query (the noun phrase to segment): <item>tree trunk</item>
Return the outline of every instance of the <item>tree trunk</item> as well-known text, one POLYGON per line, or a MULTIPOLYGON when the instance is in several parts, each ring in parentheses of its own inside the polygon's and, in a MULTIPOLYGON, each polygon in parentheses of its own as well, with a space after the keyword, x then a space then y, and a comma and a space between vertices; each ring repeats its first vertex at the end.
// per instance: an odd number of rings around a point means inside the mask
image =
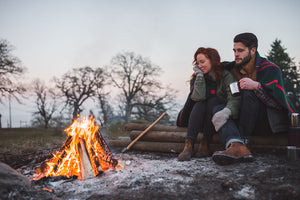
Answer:
POLYGON ((125 121, 126 125, 130 120, 132 110, 132 106, 127 104, 126 106, 125 121))
POLYGON ((47 129, 48 129, 48 127, 49 121, 47 120, 43 121, 45 122, 45 124, 44 128, 47 129))
POLYGON ((73 120, 77 119, 79 113, 78 112, 79 109, 77 105, 76 107, 74 104, 73 117, 72 121, 75 121, 73 120))

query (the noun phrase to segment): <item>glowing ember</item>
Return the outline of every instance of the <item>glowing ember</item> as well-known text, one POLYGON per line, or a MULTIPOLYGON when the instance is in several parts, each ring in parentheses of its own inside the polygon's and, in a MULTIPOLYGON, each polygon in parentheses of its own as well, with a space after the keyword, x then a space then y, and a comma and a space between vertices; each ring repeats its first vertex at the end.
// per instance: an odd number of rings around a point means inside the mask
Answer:
POLYGON ((53 190, 43 187, 42 189, 49 192, 53 192, 53 190))
POLYGON ((75 175, 80 179, 82 179, 81 169, 80 164, 82 159, 79 152, 79 144, 83 141, 85 145, 92 168, 95 177, 96 176, 106 170, 110 168, 114 170, 117 168, 122 168, 119 164, 118 160, 113 157, 109 149, 99 131, 99 127, 94 124, 95 119, 92 116, 89 120, 87 117, 83 117, 79 120, 75 120, 65 131, 68 135, 68 138, 63 145, 60 150, 55 153, 51 159, 44 163, 35 171, 34 180, 38 180, 44 177, 53 176, 65 176, 70 177, 75 175))

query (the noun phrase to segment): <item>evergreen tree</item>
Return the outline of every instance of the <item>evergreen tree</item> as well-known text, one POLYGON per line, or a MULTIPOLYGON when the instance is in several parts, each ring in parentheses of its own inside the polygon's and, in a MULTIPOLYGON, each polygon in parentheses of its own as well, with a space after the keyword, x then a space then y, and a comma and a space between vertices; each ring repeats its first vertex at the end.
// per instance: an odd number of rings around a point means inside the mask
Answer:
POLYGON ((297 70, 297 66, 295 64, 292 57, 291 59, 286 51, 286 49, 281 44, 281 40, 277 39, 275 39, 275 40, 271 45, 271 49, 268 53, 267 58, 268 59, 280 67, 282 74, 283 81, 285 89, 288 94, 290 99, 298 111, 300 110, 300 84, 299 79, 300 75, 297 70))

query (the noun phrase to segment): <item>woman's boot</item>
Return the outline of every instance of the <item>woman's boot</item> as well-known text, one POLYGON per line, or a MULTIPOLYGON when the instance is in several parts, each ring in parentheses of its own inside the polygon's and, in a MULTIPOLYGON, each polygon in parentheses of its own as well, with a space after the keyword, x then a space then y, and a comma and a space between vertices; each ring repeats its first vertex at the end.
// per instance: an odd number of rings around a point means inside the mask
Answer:
POLYGON ((191 158, 193 151, 194 143, 189 140, 186 139, 185 142, 185 146, 183 150, 179 155, 178 157, 178 161, 189 161, 191 158))
POLYGON ((207 157, 211 156, 211 154, 209 148, 209 143, 205 140, 202 139, 200 142, 198 149, 198 150, 195 155, 195 157, 207 157))

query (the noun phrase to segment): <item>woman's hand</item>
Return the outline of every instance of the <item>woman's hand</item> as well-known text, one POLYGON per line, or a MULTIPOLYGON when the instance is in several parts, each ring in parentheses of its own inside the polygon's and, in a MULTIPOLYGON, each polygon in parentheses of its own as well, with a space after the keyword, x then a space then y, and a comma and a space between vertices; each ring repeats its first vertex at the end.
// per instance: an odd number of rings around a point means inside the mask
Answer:
POLYGON ((257 90, 259 86, 259 82, 255 81, 251 80, 253 79, 247 78, 242 78, 241 80, 240 78, 239 85, 240 83, 240 88, 244 90, 257 90))
POLYGON ((212 122, 214 126, 216 131, 218 132, 223 126, 227 121, 229 118, 231 114, 231 110, 225 107, 225 108, 220 111, 216 112, 212 118, 212 122))
POLYGON ((203 76, 203 73, 201 69, 196 65, 193 67, 194 73, 196 76, 203 76))

